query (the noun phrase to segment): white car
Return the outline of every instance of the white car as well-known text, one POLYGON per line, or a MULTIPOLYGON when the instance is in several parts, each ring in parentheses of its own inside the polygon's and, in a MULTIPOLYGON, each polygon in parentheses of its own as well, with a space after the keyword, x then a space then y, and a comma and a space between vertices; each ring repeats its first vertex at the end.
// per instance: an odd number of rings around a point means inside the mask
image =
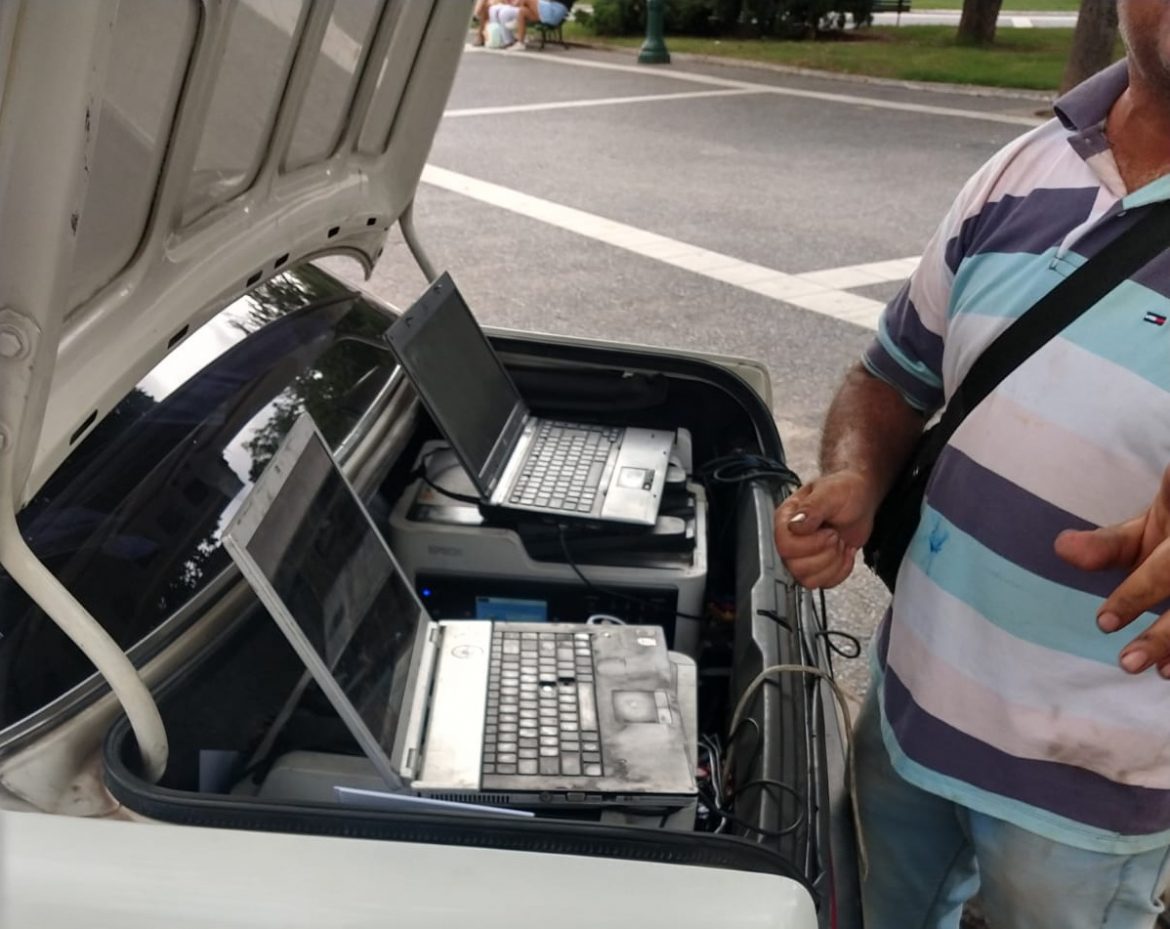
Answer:
MULTIPOLYGON (((828 680, 810 673, 767 672, 772 665, 807 665, 831 675, 827 638, 807 595, 794 586, 773 553, 770 516, 780 485, 765 478, 722 483, 702 463, 747 453, 783 462, 762 365, 627 346, 493 332, 492 341, 533 408, 619 422, 684 427, 692 438, 695 481, 706 476, 709 509, 701 626, 692 649, 699 675, 696 751, 700 802, 683 823, 599 814, 488 817, 446 812, 362 809, 291 787, 323 768, 333 783, 369 784, 369 763, 225 553, 218 535, 299 412, 310 411, 376 520, 384 525, 412 487, 420 446, 438 434, 381 338, 397 312, 310 264, 319 255, 347 254, 373 267, 390 227, 399 223, 425 274, 434 277, 410 221, 412 200, 466 40, 471 3, 454 0, 11 0, 0 5, 0 575, 0 924, 18 929, 205 927, 766 927, 797 929, 857 925, 854 847, 844 795, 844 738, 828 680), (727 731, 738 703, 743 722, 727 731)), ((570 578, 556 589, 571 613, 599 592, 570 578)), ((458 581, 475 568, 456 553, 442 576, 458 581)), ((681 610, 673 599, 658 616, 668 628, 681 610)))

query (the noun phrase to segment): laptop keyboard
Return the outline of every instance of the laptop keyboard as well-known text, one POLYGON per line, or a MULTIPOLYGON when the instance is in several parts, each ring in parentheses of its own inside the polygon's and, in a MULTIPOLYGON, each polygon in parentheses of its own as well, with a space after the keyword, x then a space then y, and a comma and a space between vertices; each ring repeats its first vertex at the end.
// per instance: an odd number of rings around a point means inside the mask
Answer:
POLYGON ((622 433, 622 428, 590 426, 551 421, 541 421, 527 459, 509 497, 511 503, 575 513, 587 513, 592 510, 604 466, 612 448, 622 433))
POLYGON ((601 777, 602 763, 595 697, 591 637, 588 633, 516 632, 498 626, 493 630, 482 770, 484 774, 509 775, 601 777))

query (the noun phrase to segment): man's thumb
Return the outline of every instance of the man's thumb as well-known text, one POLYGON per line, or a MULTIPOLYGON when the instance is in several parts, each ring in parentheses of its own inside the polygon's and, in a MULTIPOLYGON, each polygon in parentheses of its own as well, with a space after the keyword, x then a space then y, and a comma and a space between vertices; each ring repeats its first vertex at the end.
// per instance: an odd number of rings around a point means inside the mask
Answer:
POLYGON ((791 508, 789 512, 788 527, 795 535, 810 535, 832 521, 839 507, 840 488, 831 480, 820 479, 800 489, 790 500, 791 508))
POLYGON ((1097 571, 1111 568, 1131 566, 1135 560, 1141 537, 1140 526, 1134 527, 1132 523, 1087 531, 1067 530, 1057 536, 1054 546, 1056 554, 1071 565, 1085 571, 1097 571))

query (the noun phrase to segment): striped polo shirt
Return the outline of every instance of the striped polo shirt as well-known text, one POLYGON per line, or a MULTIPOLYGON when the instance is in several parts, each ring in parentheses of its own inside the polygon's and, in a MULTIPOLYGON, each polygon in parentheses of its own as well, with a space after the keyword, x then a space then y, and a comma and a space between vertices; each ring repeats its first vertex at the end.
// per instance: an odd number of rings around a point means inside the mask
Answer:
MULTIPOLYGON (((928 486, 919 527, 899 572, 896 597, 874 644, 884 740, 900 775, 926 790, 1069 845, 1102 852, 1134 853, 1170 844, 1170 683, 1152 672, 1130 677, 1118 665, 1119 650, 1156 619, 1149 613, 1121 632, 1108 637, 1096 628, 1096 612, 1126 572, 1083 573, 1060 561, 1052 547, 1060 530, 1094 528, 1132 518, 1152 503, 1170 453, 1170 251, 1129 279, 1009 376, 961 425, 943 452, 928 486)), ((939 410, 992 339, 1056 285, 1140 217, 1149 204, 1170 198, 1170 176, 1127 194, 1104 132, 1105 117, 1128 84, 1124 62, 1098 75, 1057 102, 1057 117, 1004 148, 967 183, 929 245, 916 274, 885 310, 877 337, 863 359, 869 370, 898 389, 908 402, 928 413, 939 410)))

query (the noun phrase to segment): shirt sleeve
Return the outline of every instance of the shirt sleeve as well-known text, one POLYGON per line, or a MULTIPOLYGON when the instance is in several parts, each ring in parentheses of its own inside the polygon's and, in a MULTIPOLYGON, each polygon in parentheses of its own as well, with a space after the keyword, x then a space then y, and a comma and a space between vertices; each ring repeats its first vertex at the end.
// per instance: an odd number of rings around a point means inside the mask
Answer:
POLYGON ((930 416, 945 402, 942 366, 946 327, 953 277, 945 258, 946 244, 958 236, 958 230, 953 227, 952 210, 925 249, 919 265, 907 283, 886 307, 880 319, 877 335, 864 354, 862 361, 869 372, 894 387, 908 404, 930 416))
POLYGON ((919 265, 905 286, 886 307, 881 317, 877 335, 864 354, 862 361, 869 372, 894 387, 908 404, 929 416, 941 408, 946 399, 943 358, 955 274, 971 246, 980 215, 994 195, 1007 167, 1027 144, 1030 133, 1000 151, 970 179, 959 194, 925 249, 919 265))

